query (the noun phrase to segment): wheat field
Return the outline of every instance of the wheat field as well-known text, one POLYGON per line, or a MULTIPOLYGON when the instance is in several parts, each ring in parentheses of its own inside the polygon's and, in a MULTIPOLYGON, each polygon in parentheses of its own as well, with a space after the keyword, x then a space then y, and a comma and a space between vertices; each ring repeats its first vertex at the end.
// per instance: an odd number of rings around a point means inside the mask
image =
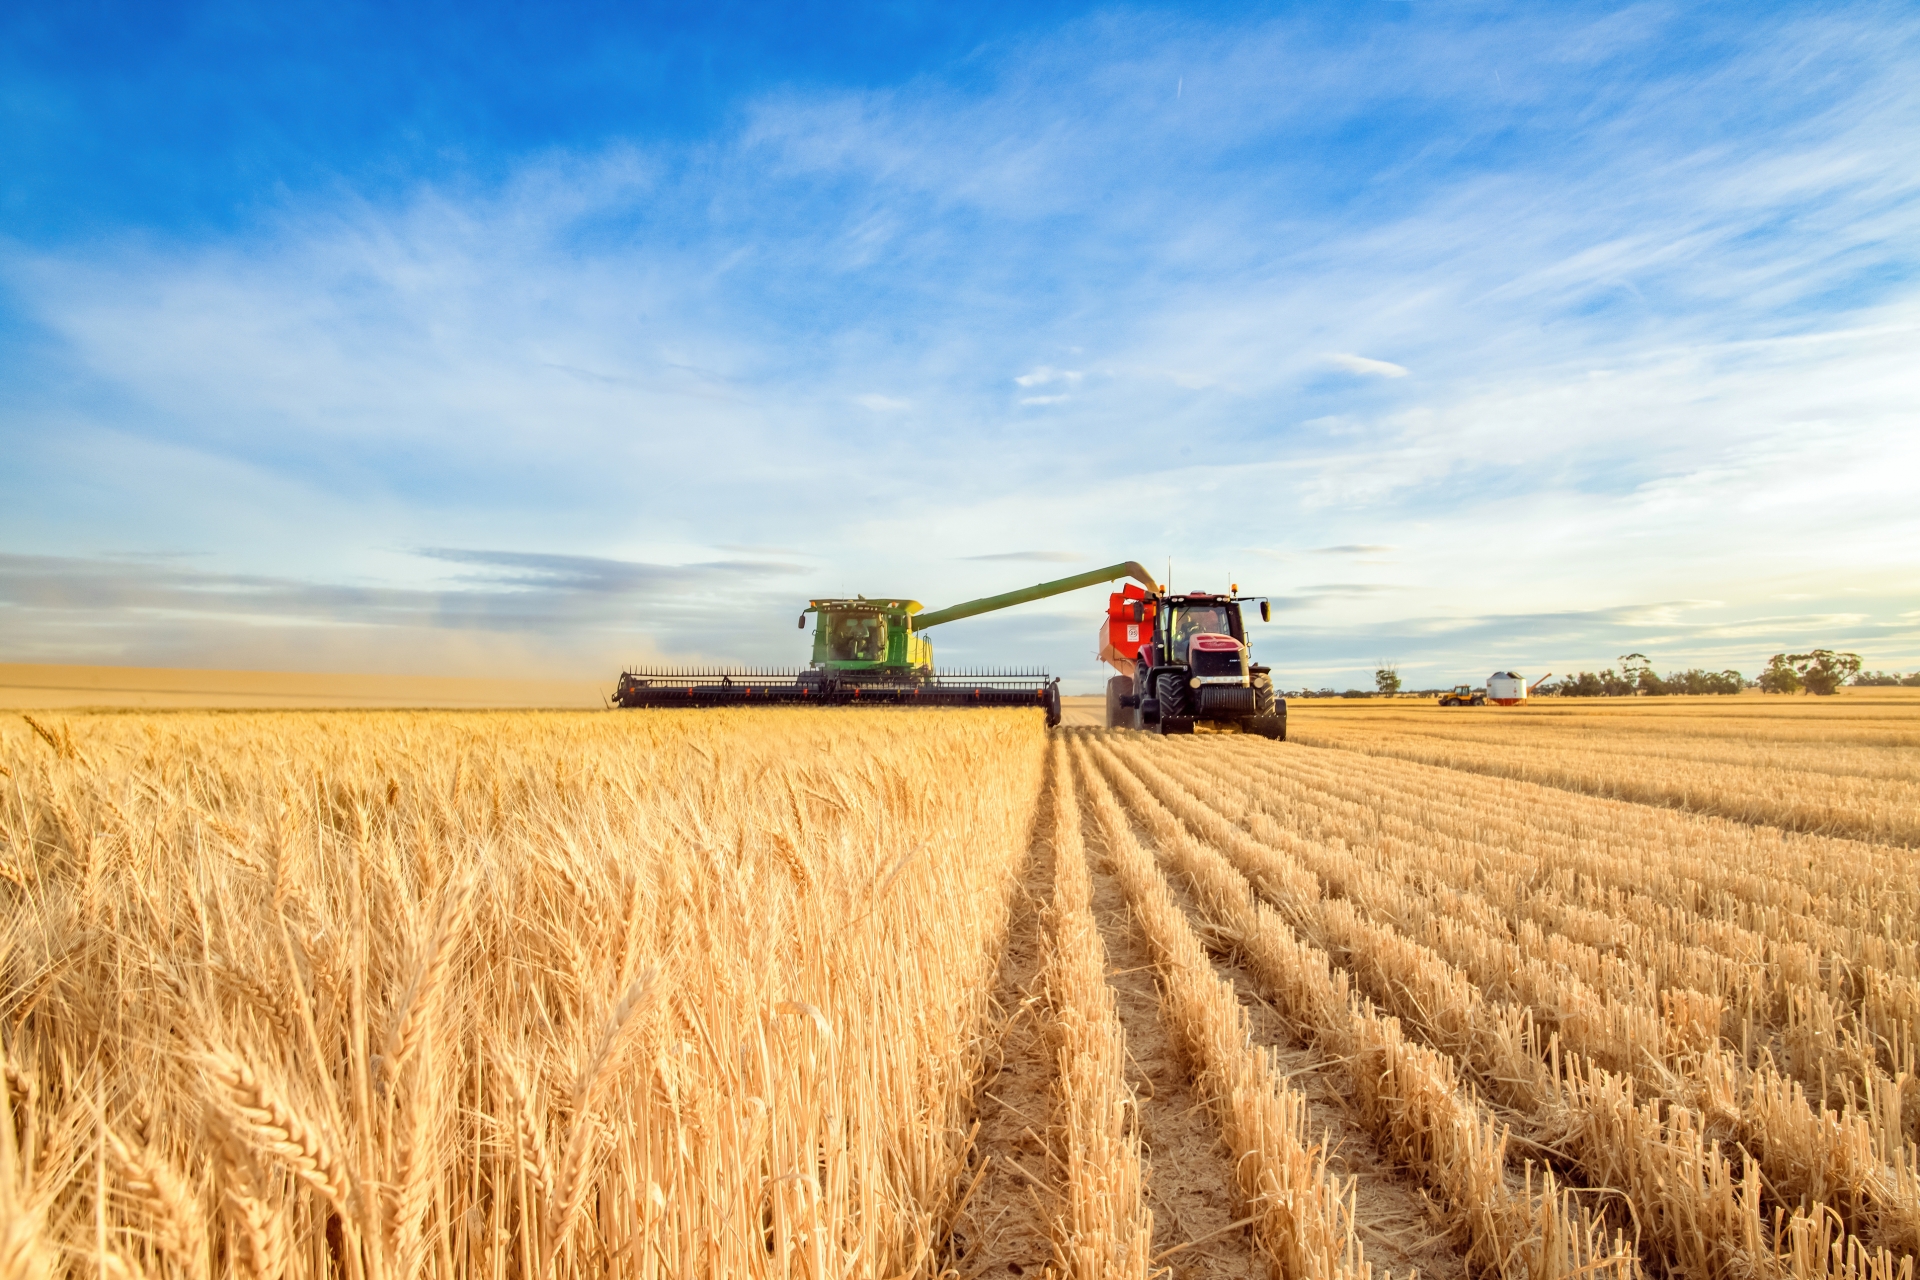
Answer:
POLYGON ((1732 700, 1445 711, 1406 704, 1296 708, 1293 742, 1042 727, 1038 712, 40 713, 0 721, 0 1027, 9 1105, 0 1127, 0 1276, 355 1277, 1177 1277, 1789 1280, 1912 1280, 1920 1239, 1920 798, 1912 764, 1920 700, 1732 700))

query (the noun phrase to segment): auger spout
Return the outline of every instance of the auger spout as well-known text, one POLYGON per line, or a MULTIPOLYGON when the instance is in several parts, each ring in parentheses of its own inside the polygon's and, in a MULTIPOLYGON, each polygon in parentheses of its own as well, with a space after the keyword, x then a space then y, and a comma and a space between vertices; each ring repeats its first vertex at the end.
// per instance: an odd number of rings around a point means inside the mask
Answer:
POLYGON ((912 620, 914 632, 923 632, 930 627, 1045 598, 1084 587, 1112 581, 1122 577, 1132 577, 1156 593, 1161 589, 1140 562, 1128 561, 1015 591, 969 601, 942 609, 916 614, 912 620))

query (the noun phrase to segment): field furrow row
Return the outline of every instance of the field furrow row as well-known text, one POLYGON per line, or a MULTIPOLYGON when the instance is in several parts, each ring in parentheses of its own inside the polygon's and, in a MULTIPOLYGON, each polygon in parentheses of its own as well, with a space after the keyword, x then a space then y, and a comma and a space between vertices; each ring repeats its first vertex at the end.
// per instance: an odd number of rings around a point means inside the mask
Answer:
MULTIPOLYGON (((1722 1230, 1704 1238, 1732 1241, 1766 1234, 1759 1203, 1748 1188, 1744 1201, 1729 1163, 1713 1153, 1683 1107, 1660 1108, 1660 1104, 1632 1105, 1634 1071, 1625 1082, 1589 1063, 1542 1073, 1542 1043, 1533 1016, 1566 1000, 1549 986, 1532 994, 1542 1003, 1502 1016, 1503 1002, 1484 999, 1479 983, 1430 950, 1406 943, 1391 926, 1368 925, 1350 899, 1323 900, 1301 868, 1226 825, 1209 806, 1159 774, 1142 751, 1132 750, 1124 758, 1141 775, 1132 788, 1136 807, 1152 813, 1167 799, 1199 834, 1228 852, 1329 949, 1354 958, 1364 989, 1417 1018, 1416 1026, 1444 1028, 1432 1041, 1437 1047, 1469 1050, 1467 1060, 1504 1100, 1534 1111, 1541 1139, 1562 1149, 1586 1136, 1584 1163, 1597 1185, 1607 1185, 1620 1172, 1612 1163, 1621 1133, 1636 1132, 1646 1153, 1635 1182, 1645 1201, 1639 1222, 1676 1224, 1667 1245, 1681 1252, 1696 1238, 1685 1226, 1706 1205, 1723 1214, 1722 1230), (1645 1112, 1637 1125, 1619 1118, 1645 1112)), ((1867 1125, 1858 1118, 1837 1133, 1817 1119, 1794 1087, 1763 1070, 1750 1080, 1723 1056, 1718 1057, 1720 1088, 1686 1089, 1679 1101, 1717 1105, 1759 1150, 1777 1191, 1792 1189, 1817 1204, 1829 1200, 1854 1209, 1848 1220, 1860 1221, 1858 1198, 1864 1191, 1874 1203, 1877 1236, 1910 1250, 1913 1224, 1911 1164, 1890 1171, 1879 1162, 1867 1125)), ((1685 1078, 1663 1070, 1649 1078, 1670 1088, 1685 1078)), ((1723 1274, 1734 1254, 1719 1258, 1713 1273, 1723 1274)), ((1700 1067, 1696 1055, 1675 1065, 1700 1067)))
MULTIPOLYGON (((1482 965, 1502 984, 1561 969, 1579 979, 1589 998, 1549 1002, 1557 1009, 1643 1006, 1640 1031, 1623 1024, 1613 1065, 1638 1060, 1644 1050, 1664 1057, 1663 1040, 1684 1051, 1726 1039, 1750 1062, 1761 1049, 1773 1050, 1803 1085, 1820 1088, 1823 1102, 1841 1103, 1850 1084, 1859 1098, 1875 1098, 1903 1074, 1912 1090, 1914 981, 1864 965, 1828 965, 1804 943, 1779 943, 1723 922, 1704 922, 1635 893, 1610 892, 1616 916, 1567 905, 1565 887, 1546 857, 1530 859, 1525 850, 1424 835, 1417 819, 1390 812, 1391 797, 1376 796, 1371 806, 1343 798, 1331 805, 1309 789, 1238 786, 1234 770, 1190 752, 1169 751, 1157 754, 1158 766, 1204 792, 1239 824, 1297 850, 1344 896, 1364 896, 1412 932, 1476 939, 1482 965), (1694 942, 1705 935, 1734 955, 1694 942)), ((1917 1106, 1906 1114, 1910 1137, 1920 1116, 1917 1106)))
MULTIPOLYGON (((1529 1173, 1518 1187, 1509 1184, 1506 1134, 1461 1085, 1452 1060, 1404 1040, 1398 1022, 1352 1001, 1343 974, 1337 976, 1325 953, 1303 943, 1279 915, 1256 900, 1246 880, 1216 852, 1192 838, 1166 812, 1136 802, 1131 815, 1144 823, 1161 855, 1191 885, 1207 922, 1231 937, 1272 1000, 1342 1067, 1359 1109, 1377 1139, 1431 1188, 1436 1198, 1465 1223, 1469 1265, 1474 1271, 1544 1278, 1590 1273, 1633 1275, 1632 1253, 1607 1238, 1575 1201, 1557 1188, 1550 1172, 1529 1173)), ((1101 751, 1104 781, 1094 788, 1096 808, 1109 801, 1100 786, 1131 782, 1112 755, 1101 751)))
POLYGON ((1730 756, 1725 748, 1688 756, 1674 749, 1595 751, 1584 741, 1485 742, 1458 737, 1417 736, 1319 725, 1295 736, 1299 742, 1446 767, 1465 772, 1526 781, 1602 797, 1671 807, 1790 830, 1913 846, 1920 843, 1920 785, 1908 748, 1857 749, 1852 763, 1823 751, 1820 769, 1796 771, 1788 761, 1755 763, 1730 756))

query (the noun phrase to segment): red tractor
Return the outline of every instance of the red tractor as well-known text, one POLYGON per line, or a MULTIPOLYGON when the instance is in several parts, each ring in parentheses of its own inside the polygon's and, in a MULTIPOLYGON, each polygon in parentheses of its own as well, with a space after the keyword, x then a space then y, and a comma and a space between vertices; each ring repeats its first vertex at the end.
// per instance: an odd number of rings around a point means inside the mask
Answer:
MULTIPOLYGON (((1277 741, 1285 740, 1286 704, 1274 695, 1269 668, 1252 662, 1241 611, 1242 598, 1234 586, 1228 594, 1170 594, 1129 584, 1110 596, 1108 615, 1101 628, 1099 657, 1122 673, 1108 680, 1106 725, 1170 734, 1195 732, 1196 726, 1258 734, 1277 741)), ((1270 602, 1259 598, 1262 621, 1270 620, 1270 602)))

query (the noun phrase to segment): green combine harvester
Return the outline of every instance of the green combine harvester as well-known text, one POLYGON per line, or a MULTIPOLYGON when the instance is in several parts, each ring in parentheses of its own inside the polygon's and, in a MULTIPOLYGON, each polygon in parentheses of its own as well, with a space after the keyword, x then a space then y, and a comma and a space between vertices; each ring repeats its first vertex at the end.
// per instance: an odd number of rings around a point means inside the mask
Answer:
POLYGON ((799 617, 799 628, 806 628, 808 613, 816 618, 811 661, 805 669, 706 671, 654 669, 627 671, 620 676, 613 702, 622 708, 699 707, 753 705, 880 705, 958 707, 1026 706, 1044 708, 1049 727, 1060 723, 1059 681, 1042 671, 935 672, 931 643, 924 633, 932 627, 1130 576, 1157 592, 1159 588, 1141 564, 1131 561, 926 613, 919 601, 887 598, 813 599, 799 617))

